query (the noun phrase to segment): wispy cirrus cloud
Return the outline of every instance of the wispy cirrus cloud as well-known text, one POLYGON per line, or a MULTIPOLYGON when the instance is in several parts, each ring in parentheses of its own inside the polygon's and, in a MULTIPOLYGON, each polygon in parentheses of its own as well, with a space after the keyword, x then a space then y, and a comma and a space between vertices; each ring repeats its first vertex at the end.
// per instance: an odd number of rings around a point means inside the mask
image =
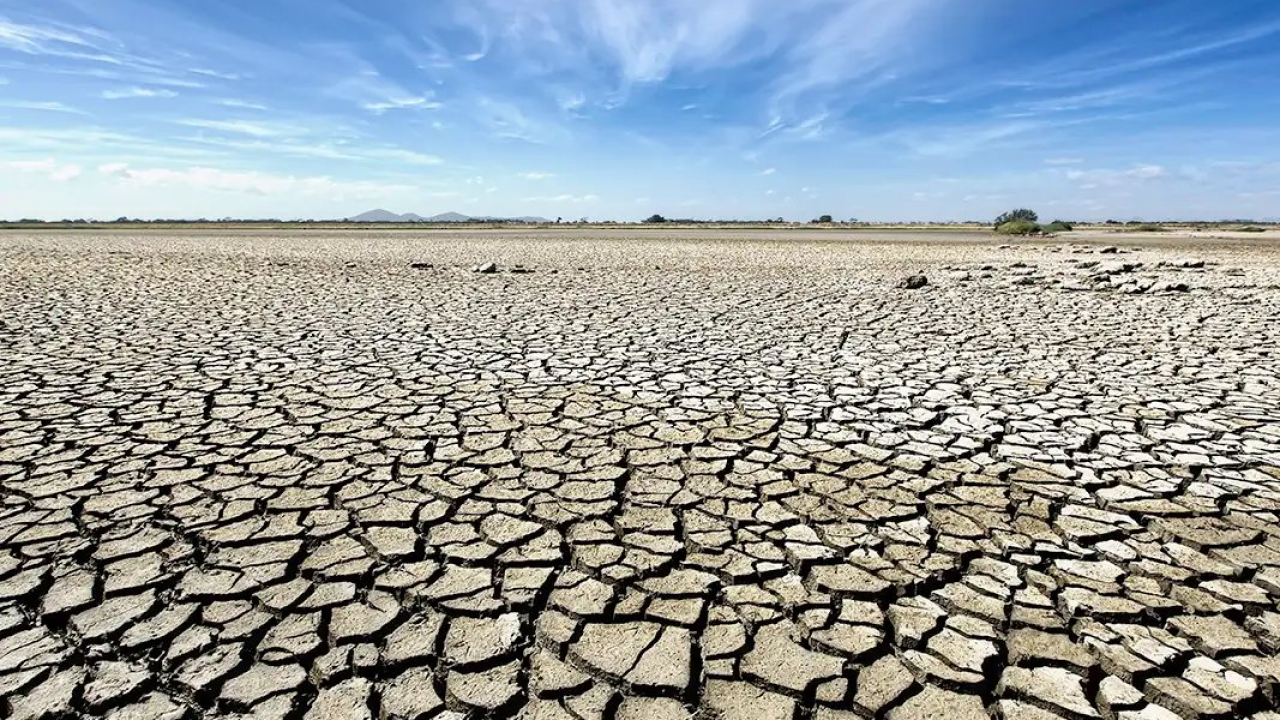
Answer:
POLYGON ((236 120, 197 119, 190 118, 177 120, 178 124, 190 127, 261 138, 268 138, 291 134, 291 130, 276 125, 260 122, 236 120))
POLYGON ((126 163, 109 163, 98 168, 100 174, 132 185, 146 187, 176 187, 237 194, 270 195, 294 195, 349 198, 355 199, 379 197, 383 193, 411 190, 412 186, 363 181, 345 181, 326 176, 300 176, 248 171, 239 171, 210 167, 165 168, 161 167, 135 168, 126 163))
POLYGON ((1089 170, 1068 170, 1063 175, 1069 180, 1081 183, 1088 187, 1107 186, 1113 186, 1132 183, 1143 183, 1168 178, 1171 174, 1168 169, 1160 165, 1148 164, 1122 170, 1103 169, 1089 170))
POLYGON ((444 165, 446 161, 438 155, 399 147, 300 137, 261 136, 233 137, 184 136, 175 139, 187 144, 230 152, 249 154, 259 158, 273 156, 312 159, 329 162, 340 161, 363 163, 375 162, 416 167, 444 165))
POLYGON ((242 99, 234 98, 222 98, 214 101, 214 104, 224 107, 239 109, 245 109, 263 111, 269 109, 266 105, 242 99))
POLYGON ((562 204, 576 204, 591 203, 600 200, 598 196, 594 194, 577 195, 566 193, 553 196, 537 196, 524 198, 524 202, 531 203, 562 204))
POLYGON ((105 90, 101 93, 101 97, 109 100, 132 99, 163 98, 173 98, 178 96, 178 93, 172 90, 161 88, 147 88, 136 86, 126 88, 105 90))
POLYGON ((12 101, 0 101, 0 107, 5 107, 22 110, 40 111, 80 115, 86 114, 86 112, 78 108, 72 107, 57 101, 32 101, 14 100, 12 101))
MULTIPOLYGON (((465 12, 466 27, 478 37, 502 39, 504 56, 522 73, 574 78, 575 90, 561 96, 574 99, 568 104, 573 110, 590 103, 613 106, 625 101, 633 88, 661 84, 678 76, 691 79, 771 60, 775 67, 771 70, 774 113, 790 114, 797 101, 807 94, 865 79, 875 73, 898 69, 920 43, 916 40, 928 10, 939 5, 939 0, 902 0, 892 3, 875 0, 801 0, 786 4, 762 0, 707 0, 695 3, 678 0, 595 0, 591 2, 524 3, 515 5, 497 0, 482 0, 482 11, 465 12), (911 25, 916 33, 901 32, 911 25)), ((811 107, 801 114, 813 116, 811 107)))
POLYGON ((52 20, 38 23, 22 23, 0 16, 0 47, 27 56, 85 63, 96 67, 106 66, 118 69, 134 69, 146 71, 162 71, 163 65, 131 52, 114 36, 101 28, 52 20))
POLYGON ((364 103, 362 107, 366 110, 379 114, 393 110, 433 110, 442 107, 440 103, 432 100, 428 97, 391 97, 381 101, 364 103))
POLYGON ((10 161, 4 164, 8 167, 24 173, 41 175, 55 181, 62 182, 68 181, 78 177, 82 174, 82 168, 76 164, 61 163, 53 159, 44 159, 42 160, 10 161))
POLYGON ((243 79, 243 76, 237 73, 225 72, 207 68, 189 68, 187 72, 198 75, 225 81, 237 81, 243 79))
POLYGON ((79 30, 53 23, 40 25, 24 24, 11 21, 0 16, 0 47, 32 55, 68 55, 78 57, 85 57, 83 50, 96 48, 101 37, 94 37, 95 33, 79 30))

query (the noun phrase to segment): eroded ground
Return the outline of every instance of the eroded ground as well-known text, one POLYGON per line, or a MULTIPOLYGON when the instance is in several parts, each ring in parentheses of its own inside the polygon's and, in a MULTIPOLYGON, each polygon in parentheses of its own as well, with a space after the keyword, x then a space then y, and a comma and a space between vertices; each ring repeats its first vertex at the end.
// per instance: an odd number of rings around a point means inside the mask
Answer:
POLYGON ((403 234, 0 235, 0 715, 15 718, 428 718, 627 719, 1071 718, 1271 717, 1280 691, 1280 255, 1275 242, 1222 240, 1211 246, 1106 236, 1004 247, 983 236, 635 232, 592 236, 463 233, 403 234), (931 283, 921 290, 898 289, 902 277, 923 270, 931 283), (502 268, 490 276, 469 271, 486 260, 502 268))

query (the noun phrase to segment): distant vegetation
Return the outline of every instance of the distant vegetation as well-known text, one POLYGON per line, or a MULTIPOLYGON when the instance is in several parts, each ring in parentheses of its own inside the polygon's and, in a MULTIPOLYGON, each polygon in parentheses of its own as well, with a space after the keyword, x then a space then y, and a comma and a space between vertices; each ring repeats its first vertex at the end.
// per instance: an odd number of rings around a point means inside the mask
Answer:
POLYGON ((1068 232, 1074 230, 1074 224, 1063 220, 1056 220, 1046 225, 1040 225, 1038 221, 1039 217, 1035 211, 1024 208, 1020 208, 1002 214, 994 221, 994 226, 998 234, 1019 236, 1068 232))
MULTIPOLYGON (((870 222, 855 218, 838 219, 826 214, 807 221, 789 221, 782 217, 748 220, 729 218, 676 218, 655 214, 640 222, 601 219, 487 218, 468 218, 464 221, 439 221, 391 222, 332 219, 215 218, 142 219, 123 217, 108 220, 80 219, 51 220, 32 218, 17 220, 0 220, 0 230, 29 229, 90 229, 107 227, 176 228, 207 226, 219 227, 350 228, 405 229, 481 227, 487 228, 518 227, 554 228, 559 227, 608 227, 646 225, 670 226, 775 228, 780 227, 796 229, 830 226, 855 229, 923 229, 964 228, 974 230, 993 227, 991 223, 978 220, 938 222, 934 221, 870 222)), ((1117 231, 1162 232, 1178 229, 1213 230, 1254 233, 1280 230, 1280 223, 1272 219, 1230 219, 1207 221, 1172 221, 1165 223, 1108 220, 1104 223, 1081 223, 1059 220, 1040 226, 1035 211, 1019 209, 1001 215, 995 228, 1013 222, 1030 224, 1012 226, 1003 230, 1003 234, 1065 233, 1081 225, 1092 226, 1105 225, 1117 231)))
POLYGON ((993 222, 997 233, 1005 235, 1013 235, 1022 236, 1040 234, 1045 231, 1038 223, 1038 215, 1035 211, 1025 208, 1020 208, 1002 214, 993 222))
POLYGON ((1041 226, 1034 222, 1025 220, 1013 220, 998 225, 996 229, 997 233, 1005 235, 1015 235, 1022 236, 1040 234, 1044 231, 1041 226))
POLYGON ((1107 220, 1104 224, 1110 226, 1122 226, 1126 231, 1149 232, 1164 232, 1168 229, 1160 224, 1136 220, 1128 221, 1123 223, 1113 220, 1107 220))
POLYGON ((1039 218, 1037 213, 1032 210, 1024 208, 1020 208, 1002 214, 995 219, 994 226, 997 229, 1006 224, 1016 222, 1027 222, 1033 224, 1037 223, 1039 218))

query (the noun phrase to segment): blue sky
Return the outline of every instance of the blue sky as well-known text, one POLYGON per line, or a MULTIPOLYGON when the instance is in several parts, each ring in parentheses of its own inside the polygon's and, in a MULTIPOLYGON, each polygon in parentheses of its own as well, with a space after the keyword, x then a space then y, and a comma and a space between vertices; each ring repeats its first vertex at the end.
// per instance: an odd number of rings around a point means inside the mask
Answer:
POLYGON ((1032 206, 1046 216, 1080 219, 1280 217, 1280 4, 1274 0, 232 0, 0 0, 0 217, 342 217, 380 206, 397 211, 637 219, 656 212, 671 216, 809 219, 821 214, 874 220, 986 219, 1011 206, 1032 206))

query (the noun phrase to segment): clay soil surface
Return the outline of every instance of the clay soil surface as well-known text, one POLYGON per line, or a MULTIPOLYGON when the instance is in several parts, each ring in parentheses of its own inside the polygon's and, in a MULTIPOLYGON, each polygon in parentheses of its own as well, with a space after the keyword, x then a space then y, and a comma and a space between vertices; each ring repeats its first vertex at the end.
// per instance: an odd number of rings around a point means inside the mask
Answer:
POLYGON ((0 234, 0 716, 14 718, 198 718, 640 720, 1054 719, 1274 718, 1280 682, 1280 235, 1075 233, 1044 240, 1008 240, 985 232, 637 231, 15 232, 0 234), (918 290, 899 286, 916 273, 928 279, 918 290))

